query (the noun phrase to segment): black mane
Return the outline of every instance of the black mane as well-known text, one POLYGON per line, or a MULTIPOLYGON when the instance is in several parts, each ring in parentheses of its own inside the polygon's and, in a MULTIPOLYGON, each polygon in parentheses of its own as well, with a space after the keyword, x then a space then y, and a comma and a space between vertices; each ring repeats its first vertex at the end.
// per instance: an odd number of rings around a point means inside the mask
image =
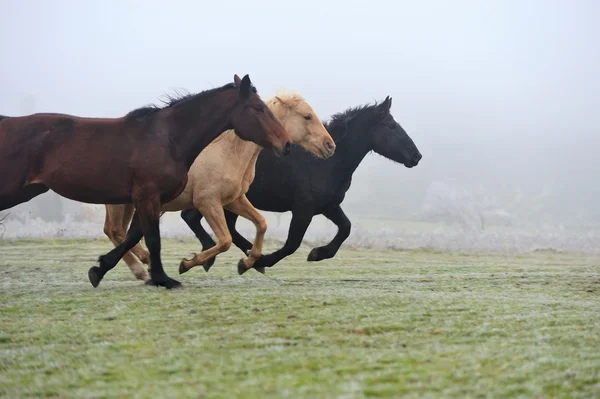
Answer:
MULTIPOLYGON (((138 108, 126 114, 125 119, 130 120, 142 118, 156 113, 161 110, 174 107, 203 96, 209 94, 220 91, 235 88, 235 83, 230 83, 220 87, 207 90, 194 94, 187 92, 180 92, 176 91, 176 93, 172 95, 168 94, 164 95, 164 98, 160 100, 163 104, 159 105, 152 104, 138 108)), ((254 93, 257 90, 253 87, 254 93)))
POLYGON ((332 115, 330 120, 323 123, 325 127, 336 142, 345 134, 346 126, 352 119, 359 118, 363 118, 366 120, 371 120, 377 116, 377 108, 379 104, 376 102, 373 104, 369 104, 357 106, 358 107, 349 108, 345 111, 332 115))
POLYGON ((6 119, 9 118, 8 116, 0 115, 0 120, 6 119))

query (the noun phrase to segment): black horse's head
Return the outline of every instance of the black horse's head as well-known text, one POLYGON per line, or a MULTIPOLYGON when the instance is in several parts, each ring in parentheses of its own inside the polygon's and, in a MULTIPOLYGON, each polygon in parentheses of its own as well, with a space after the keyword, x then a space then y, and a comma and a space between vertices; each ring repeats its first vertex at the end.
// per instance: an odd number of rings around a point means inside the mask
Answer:
POLYGON ((371 129, 373 150, 377 153, 391 160, 404 164, 408 169, 417 166, 422 157, 416 145, 406 132, 393 117, 390 112, 392 99, 388 96, 385 101, 377 106, 374 111, 374 116, 371 129))

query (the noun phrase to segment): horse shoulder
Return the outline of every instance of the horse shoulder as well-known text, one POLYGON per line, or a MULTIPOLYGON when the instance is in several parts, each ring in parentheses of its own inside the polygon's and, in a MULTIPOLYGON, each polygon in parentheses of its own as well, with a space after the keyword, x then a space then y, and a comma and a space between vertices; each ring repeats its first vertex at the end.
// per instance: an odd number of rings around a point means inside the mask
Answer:
POLYGON ((207 148, 197 156, 188 172, 188 179, 192 182, 195 187, 200 186, 200 187, 220 184, 220 177, 223 173, 222 168, 223 168, 219 153, 207 148))
POLYGON ((244 173, 244 175, 242 179, 242 183, 244 184, 245 190, 244 188, 244 193, 248 191, 248 188, 252 183, 255 177, 256 173, 256 162, 250 162, 250 163, 244 173))

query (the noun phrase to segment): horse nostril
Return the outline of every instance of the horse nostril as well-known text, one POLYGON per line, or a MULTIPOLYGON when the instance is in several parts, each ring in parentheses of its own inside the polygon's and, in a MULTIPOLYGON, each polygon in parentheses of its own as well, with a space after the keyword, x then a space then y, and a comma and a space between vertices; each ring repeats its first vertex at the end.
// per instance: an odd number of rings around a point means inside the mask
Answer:
POLYGON ((287 141, 284 146, 284 154, 286 154, 286 155, 290 153, 291 149, 291 145, 289 141, 287 141))
POLYGON ((421 160, 422 159, 422 155, 421 153, 417 151, 413 156, 413 160, 417 162, 421 160))
POLYGON ((325 144, 325 146, 330 152, 334 150, 334 146, 332 142, 330 141, 326 141, 325 144))

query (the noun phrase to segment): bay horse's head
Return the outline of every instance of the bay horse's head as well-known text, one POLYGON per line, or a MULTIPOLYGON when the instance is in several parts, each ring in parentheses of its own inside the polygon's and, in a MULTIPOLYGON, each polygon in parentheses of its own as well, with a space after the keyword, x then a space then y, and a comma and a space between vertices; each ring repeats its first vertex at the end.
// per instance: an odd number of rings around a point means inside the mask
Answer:
POLYGON ((393 117, 390 112, 392 100, 388 95, 384 102, 375 107, 373 125, 371 129, 373 149, 375 152, 389 159, 404 164, 407 168, 411 168, 419 164, 422 156, 414 142, 400 125, 393 117))
POLYGON ((281 122, 292 138, 294 143, 301 146, 319 158, 326 159, 330 157, 334 154, 336 146, 332 138, 312 108, 301 95, 294 93, 280 92, 272 98, 266 101, 269 107, 275 115, 281 122))
POLYGON ((272 148, 278 155, 281 154, 287 155, 290 151, 292 139, 286 130, 262 100, 253 86, 248 75, 246 75, 241 80, 238 75, 234 75, 234 80, 235 84, 238 89, 238 102, 231 115, 231 125, 237 135, 244 140, 255 142, 265 148, 272 148))

